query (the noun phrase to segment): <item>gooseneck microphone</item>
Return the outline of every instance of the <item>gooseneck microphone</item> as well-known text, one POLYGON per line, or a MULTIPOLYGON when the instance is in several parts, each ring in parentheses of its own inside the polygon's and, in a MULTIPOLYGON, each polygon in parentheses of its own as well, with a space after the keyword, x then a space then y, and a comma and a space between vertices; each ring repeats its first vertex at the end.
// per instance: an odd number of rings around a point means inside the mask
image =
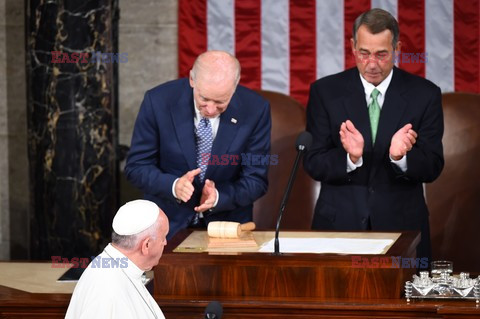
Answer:
POLYGON ((220 302, 216 301, 211 301, 207 306, 205 311, 205 315, 204 318, 207 319, 221 319, 221 318, 223 314, 223 308, 220 302))
POLYGON ((287 202, 296 174, 300 160, 300 159, 304 152, 306 152, 311 145, 312 141, 312 135, 308 132, 304 131, 297 136, 296 142, 296 146, 297 154, 287 185, 284 195, 281 202, 278 219, 277 220, 275 236, 274 245, 274 255, 279 255, 279 232, 281 221, 287 202))

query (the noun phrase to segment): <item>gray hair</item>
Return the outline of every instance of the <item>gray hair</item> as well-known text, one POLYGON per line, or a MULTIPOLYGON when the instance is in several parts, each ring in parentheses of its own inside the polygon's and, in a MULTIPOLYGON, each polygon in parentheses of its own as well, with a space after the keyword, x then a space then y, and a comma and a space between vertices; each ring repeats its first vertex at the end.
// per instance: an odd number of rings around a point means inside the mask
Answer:
POLYGON ((388 29, 390 30, 393 36, 392 43, 393 49, 395 50, 397 43, 399 39, 399 28, 398 23, 394 17, 388 12, 379 8, 375 8, 363 13, 357 17, 353 26, 353 35, 354 45, 356 45, 357 39, 357 32, 360 26, 365 25, 372 34, 376 34, 388 29))
POLYGON ((157 218, 156 222, 151 226, 143 231, 137 234, 131 235, 121 235, 117 234, 113 229, 112 232, 112 243, 121 248, 128 250, 132 250, 136 248, 140 243, 142 241, 148 237, 152 237, 153 239, 157 239, 157 232, 160 225, 160 218, 157 218))

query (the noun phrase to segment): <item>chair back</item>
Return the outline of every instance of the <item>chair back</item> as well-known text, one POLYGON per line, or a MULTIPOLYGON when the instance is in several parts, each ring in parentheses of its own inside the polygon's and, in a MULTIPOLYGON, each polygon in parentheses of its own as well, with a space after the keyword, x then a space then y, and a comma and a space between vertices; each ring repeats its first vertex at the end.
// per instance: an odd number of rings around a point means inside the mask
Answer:
MULTIPOLYGON (((271 141, 271 155, 278 155, 278 164, 269 166, 269 187, 267 193, 254 204, 253 218, 259 229, 275 229, 281 202, 283 197, 296 155, 295 143, 298 135, 305 130, 306 119, 305 108, 298 102, 285 94, 267 91, 257 91, 270 102, 272 122, 271 141)), ((304 170, 301 162, 294 182, 282 220, 281 229, 294 229, 301 230, 310 229, 316 200, 319 192, 319 183, 312 180, 304 170)))
POLYGON ((445 166, 439 178, 432 183, 426 185, 426 196, 430 214, 430 218, 433 260, 453 260, 454 272, 459 272, 463 271, 480 273, 480 207, 479 203, 480 191, 480 95, 463 93, 445 93, 442 98, 444 115, 445 130, 443 139, 445 166))

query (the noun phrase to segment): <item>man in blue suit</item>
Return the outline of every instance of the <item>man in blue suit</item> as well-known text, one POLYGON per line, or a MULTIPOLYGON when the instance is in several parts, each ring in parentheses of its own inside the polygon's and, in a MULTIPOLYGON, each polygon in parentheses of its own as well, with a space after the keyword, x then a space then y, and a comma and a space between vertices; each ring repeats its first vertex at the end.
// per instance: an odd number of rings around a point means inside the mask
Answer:
POLYGON ((397 21, 385 10, 373 9, 357 17, 355 22, 351 41, 357 67, 318 80, 312 84, 307 109, 307 130, 313 134, 313 143, 304 160, 304 168, 315 179, 321 182, 321 192, 316 205, 312 229, 396 231, 411 230, 421 231, 421 240, 417 250, 418 257, 430 257, 430 241, 428 212, 421 183, 434 181, 441 173, 444 163, 442 142, 443 128, 443 118, 440 89, 430 81, 406 72, 394 67, 396 53, 400 52, 399 30, 397 21))
POLYGON ((240 64, 236 58, 224 51, 208 51, 197 57, 188 79, 181 79, 168 82, 147 91, 137 117, 125 171, 128 180, 136 187, 143 191, 145 198, 154 202, 166 213, 170 222, 169 238, 182 229, 189 227, 204 227, 211 221, 233 221, 242 223, 252 220, 253 202, 267 192, 267 177, 268 159, 270 148, 271 115, 269 103, 255 92, 238 84, 240 77, 240 64))

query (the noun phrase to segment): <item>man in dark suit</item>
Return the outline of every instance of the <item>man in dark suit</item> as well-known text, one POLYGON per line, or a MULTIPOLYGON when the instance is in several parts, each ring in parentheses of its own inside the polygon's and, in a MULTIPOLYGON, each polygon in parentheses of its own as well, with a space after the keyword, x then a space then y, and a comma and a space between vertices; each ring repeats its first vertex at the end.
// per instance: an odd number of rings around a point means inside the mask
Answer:
POLYGON ((373 9, 357 17, 355 22, 351 41, 357 67, 318 80, 312 84, 307 108, 307 130, 313 134, 313 145, 304 158, 304 168, 316 180, 321 181, 321 191, 316 205, 312 229, 393 231, 412 230, 421 231, 421 241, 417 249, 418 257, 431 257, 428 212, 425 201, 422 183, 434 181, 439 175, 444 165, 442 141, 443 129, 443 118, 440 89, 429 81, 394 67, 395 57, 400 50, 398 22, 387 12, 380 9, 373 9))
POLYGON ((252 220, 253 202, 267 191, 267 173, 270 144, 271 117, 269 103, 256 93, 238 84, 240 76, 240 64, 236 58, 224 51, 209 51, 200 55, 195 62, 188 79, 181 79, 168 82, 147 91, 135 124, 130 151, 128 155, 125 173, 130 182, 144 192, 145 198, 154 202, 167 214, 170 222, 169 239, 179 230, 188 227, 204 227, 211 221, 233 221, 242 223, 252 220))

